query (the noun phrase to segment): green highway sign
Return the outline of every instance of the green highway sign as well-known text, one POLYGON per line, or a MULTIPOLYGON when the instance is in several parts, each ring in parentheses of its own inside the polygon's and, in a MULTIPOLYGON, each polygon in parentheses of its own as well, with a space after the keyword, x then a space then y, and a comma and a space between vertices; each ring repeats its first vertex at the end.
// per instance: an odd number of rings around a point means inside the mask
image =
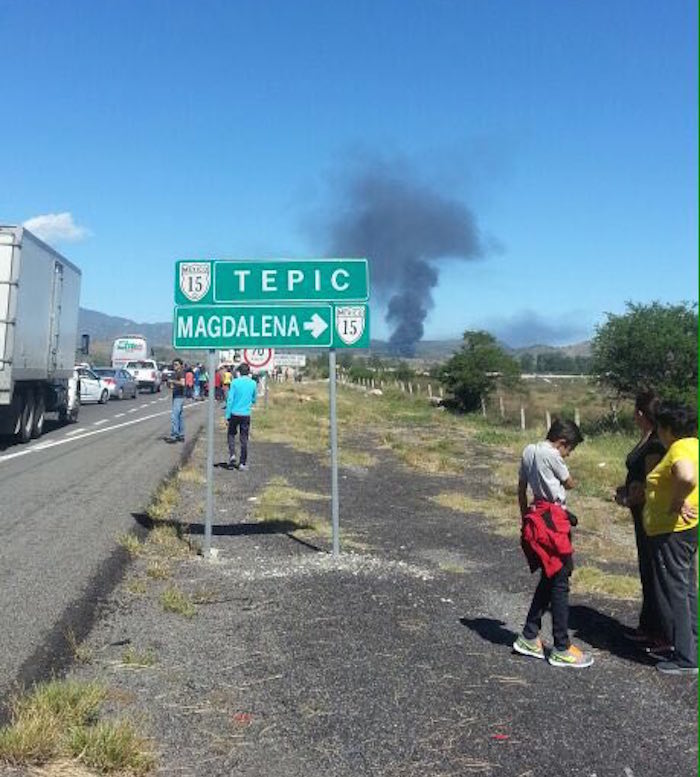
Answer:
POLYGON ((182 260, 177 262, 175 282, 175 305, 250 304, 282 303, 365 302, 369 299, 369 278, 367 259, 346 259, 260 260, 182 260))
POLYGON ((367 304, 341 305, 322 304, 310 305, 283 304, 279 305, 194 305, 176 306, 174 319, 173 346, 177 349, 222 349, 251 347, 262 348, 278 347, 295 348, 335 347, 340 348, 369 348, 369 310, 367 304))

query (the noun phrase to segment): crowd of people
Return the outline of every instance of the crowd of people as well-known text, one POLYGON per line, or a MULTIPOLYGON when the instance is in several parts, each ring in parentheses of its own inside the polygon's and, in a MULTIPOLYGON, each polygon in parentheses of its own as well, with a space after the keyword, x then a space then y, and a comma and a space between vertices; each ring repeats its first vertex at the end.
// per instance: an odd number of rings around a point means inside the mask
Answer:
MULTIPOLYGON (((256 403, 258 387, 257 381, 250 376, 249 364, 243 363, 234 369, 233 365, 223 364, 214 373, 214 385, 215 399, 224 404, 226 421, 228 426, 228 468, 247 469, 248 445, 252 407, 256 403), (237 441, 239 441, 240 452, 237 458, 237 441)), ((210 378, 205 368, 200 364, 192 366, 186 365, 179 359, 175 359, 168 382, 172 392, 171 427, 170 435, 165 440, 170 443, 185 442, 184 415, 184 402, 189 398, 196 402, 208 396, 210 388, 210 378)))
MULTIPOLYGON (((641 438, 626 458, 627 481, 616 490, 615 500, 630 510, 635 533, 643 598, 638 627, 625 635, 658 662, 655 669, 668 674, 697 674, 698 433, 696 408, 661 401, 651 392, 640 393, 636 398, 634 414, 641 438)), ((532 571, 542 572, 523 629, 513 644, 516 653, 548 661, 553 666, 583 668, 593 665, 593 655, 571 643, 568 630, 569 580, 574 567, 571 529, 579 520, 566 507, 566 492, 576 486, 565 461, 584 439, 580 429, 573 421, 554 421, 544 441, 526 446, 522 455, 517 493, 522 521, 521 544, 532 571), (547 609, 551 609, 554 646, 547 651, 540 637, 542 616, 547 609)))

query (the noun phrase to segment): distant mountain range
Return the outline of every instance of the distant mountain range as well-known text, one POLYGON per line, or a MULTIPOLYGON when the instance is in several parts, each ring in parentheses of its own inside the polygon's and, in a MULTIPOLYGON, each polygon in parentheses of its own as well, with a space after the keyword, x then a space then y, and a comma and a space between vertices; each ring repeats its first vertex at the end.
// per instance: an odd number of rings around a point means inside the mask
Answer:
MULTIPOLYGON (((126 334, 140 334, 145 336, 150 345, 156 347, 169 347, 172 341, 172 322, 146 323, 138 323, 126 318, 111 316, 92 310, 80 308, 79 321, 79 334, 88 333, 95 342, 106 343, 126 334)), ((442 340, 423 340, 416 344, 416 358, 426 361, 442 361, 450 357, 461 345, 461 339, 446 339, 442 340)), ((503 343, 505 348, 517 356, 528 353, 534 356, 544 353, 558 352, 568 356, 589 356, 591 351, 590 340, 580 343, 564 346, 537 345, 513 349, 503 343)), ((371 351, 379 356, 392 356, 391 349, 387 341, 373 340, 371 344, 371 351)))

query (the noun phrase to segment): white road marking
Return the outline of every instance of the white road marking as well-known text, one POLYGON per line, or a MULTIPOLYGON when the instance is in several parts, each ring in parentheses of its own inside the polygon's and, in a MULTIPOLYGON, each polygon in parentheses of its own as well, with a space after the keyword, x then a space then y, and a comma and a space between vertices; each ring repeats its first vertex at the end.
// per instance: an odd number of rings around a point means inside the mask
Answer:
POLYGON ((152 405, 157 404, 155 403, 159 400, 153 400, 148 404, 152 405))
POLYGON ((126 413, 117 413, 119 414, 115 414, 114 418, 119 418, 124 417, 126 413))
POLYGON ((93 423, 93 426, 99 426, 109 422, 110 419, 103 419, 93 423))
POLYGON ((146 403, 136 408, 138 409, 142 409, 147 408, 148 404, 146 403))
POLYGON ((66 437, 72 436, 83 432, 87 430, 83 427, 82 427, 70 431, 66 433, 66 437))
POLYGON ((128 413, 132 413, 137 412, 139 408, 131 408, 128 412, 128 413))
POLYGON ((127 421, 111 426, 88 431, 84 428, 73 430, 69 433, 74 436, 66 436, 59 440, 41 443, 4 456, 0 456, 0 463, 45 450, 88 438, 97 435, 117 430, 153 419, 162 416, 170 415, 170 411, 166 410, 151 414, 127 421), (79 436, 77 436, 79 432, 85 432, 79 436))
POLYGON ((624 767, 625 777, 635 777, 633 772, 631 768, 629 767, 624 767))

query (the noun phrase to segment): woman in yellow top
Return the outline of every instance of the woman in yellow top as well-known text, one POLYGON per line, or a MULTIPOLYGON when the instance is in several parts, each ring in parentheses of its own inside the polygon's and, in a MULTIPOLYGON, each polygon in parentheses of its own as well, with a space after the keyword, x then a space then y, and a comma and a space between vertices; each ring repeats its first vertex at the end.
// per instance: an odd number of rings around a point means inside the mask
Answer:
POLYGON ((698 458, 697 415, 695 409, 672 403, 663 403, 657 411, 658 435, 667 450, 666 454, 646 478, 646 498, 643 516, 643 527, 649 539, 653 563, 655 591, 664 629, 669 643, 674 648, 668 660, 661 661, 656 665, 659 671, 670 674, 697 673, 697 585, 695 569, 695 556, 698 546, 698 458))

